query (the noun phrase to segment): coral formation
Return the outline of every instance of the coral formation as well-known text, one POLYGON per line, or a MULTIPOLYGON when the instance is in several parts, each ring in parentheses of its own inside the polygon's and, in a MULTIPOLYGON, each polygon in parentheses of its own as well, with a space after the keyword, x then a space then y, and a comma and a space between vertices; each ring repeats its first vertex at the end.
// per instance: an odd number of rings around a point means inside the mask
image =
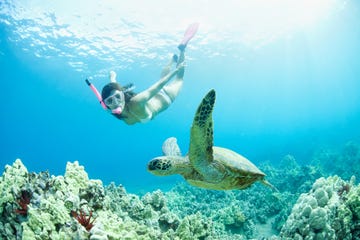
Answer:
POLYGON ((282 213, 283 209, 287 207, 287 201, 281 198, 278 193, 274 193, 260 184, 252 186, 251 191, 221 191, 207 190, 193 187, 186 184, 179 184, 170 191, 166 193, 167 203, 171 211, 180 217, 184 217, 200 213, 204 219, 208 219, 214 229, 212 236, 216 239, 225 239, 230 235, 235 239, 248 238, 246 239, 254 238, 257 234, 260 228, 264 230, 264 235, 268 236, 276 232, 271 227, 272 218, 282 213))
POLYGON ((326 178, 319 178, 313 185, 312 189, 307 193, 300 196, 293 208, 291 213, 281 231, 281 239, 357 239, 360 232, 356 227, 360 224, 358 216, 360 204, 359 199, 360 186, 355 186, 355 177, 347 182, 336 176, 326 178), (349 190, 347 193, 344 188, 349 190))
POLYGON ((160 191, 148 193, 141 198, 137 195, 127 193, 122 185, 116 187, 113 183, 106 187, 102 185, 101 181, 89 179, 83 167, 76 162, 67 164, 64 176, 49 176, 48 172, 34 173, 29 173, 22 163, 18 158, 12 166, 7 165, 0 181, 0 192, 3 197, 0 203, 1 214, 0 229, 0 239, 111 239, 189 239, 204 238, 212 235, 210 224, 198 214, 187 216, 181 219, 168 209, 164 194, 160 191), (77 213, 77 209, 93 209, 88 215, 81 210, 77 213), (20 203, 20 210, 16 199, 20 194, 20 203), (32 193, 31 198, 26 194, 24 189, 32 193), (27 215, 17 213, 25 213, 26 210, 27 215))

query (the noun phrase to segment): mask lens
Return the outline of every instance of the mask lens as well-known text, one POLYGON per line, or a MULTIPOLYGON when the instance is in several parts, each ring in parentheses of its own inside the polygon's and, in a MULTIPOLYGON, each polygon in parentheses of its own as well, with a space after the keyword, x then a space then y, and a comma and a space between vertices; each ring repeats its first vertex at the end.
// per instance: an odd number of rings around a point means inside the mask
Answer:
POLYGON ((114 97, 118 100, 122 100, 120 99, 122 98, 120 93, 116 93, 115 95, 114 93, 114 97))
POLYGON ((109 97, 105 100, 105 104, 107 105, 111 105, 113 102, 113 100, 111 96, 109 97))

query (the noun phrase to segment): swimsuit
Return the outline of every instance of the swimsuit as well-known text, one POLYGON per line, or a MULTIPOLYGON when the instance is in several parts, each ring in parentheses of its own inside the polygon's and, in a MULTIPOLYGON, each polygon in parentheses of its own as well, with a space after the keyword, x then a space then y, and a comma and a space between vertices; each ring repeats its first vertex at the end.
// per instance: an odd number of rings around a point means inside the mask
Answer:
POLYGON ((172 102, 172 100, 166 91, 162 88, 158 93, 158 94, 162 96, 168 105, 170 105, 172 102))
MULTIPOLYGON (((151 106, 147 106, 149 107, 149 113, 148 117, 144 118, 142 118, 140 117, 129 109, 128 111, 142 123, 145 123, 149 121, 153 118, 153 109, 151 109, 151 106)), ((166 103, 166 104, 170 105, 172 103, 172 99, 170 97, 163 88, 158 93, 157 95, 160 95, 166 103)))
POLYGON ((151 111, 150 114, 147 116, 149 117, 143 118, 140 117, 129 109, 128 108, 128 112, 138 120, 142 123, 145 123, 151 120, 152 119, 152 115, 153 115, 151 111))

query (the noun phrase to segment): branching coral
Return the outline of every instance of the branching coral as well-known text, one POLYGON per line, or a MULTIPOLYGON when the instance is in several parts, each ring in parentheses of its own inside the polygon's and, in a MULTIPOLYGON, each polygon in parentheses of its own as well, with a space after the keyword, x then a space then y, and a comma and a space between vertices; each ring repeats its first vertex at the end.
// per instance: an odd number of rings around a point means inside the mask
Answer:
POLYGON ((20 208, 15 210, 16 213, 25 216, 27 216, 28 212, 28 204, 30 204, 31 197, 31 193, 30 192, 26 190, 22 190, 21 193, 21 195, 17 202, 20 207, 20 208))
POLYGON ((76 211, 71 211, 72 216, 83 226, 84 226, 87 231, 90 231, 93 226, 94 226, 93 223, 95 220, 95 218, 94 217, 91 221, 92 215, 92 211, 89 211, 89 215, 88 218, 83 210, 80 210, 79 213, 75 212, 76 211))

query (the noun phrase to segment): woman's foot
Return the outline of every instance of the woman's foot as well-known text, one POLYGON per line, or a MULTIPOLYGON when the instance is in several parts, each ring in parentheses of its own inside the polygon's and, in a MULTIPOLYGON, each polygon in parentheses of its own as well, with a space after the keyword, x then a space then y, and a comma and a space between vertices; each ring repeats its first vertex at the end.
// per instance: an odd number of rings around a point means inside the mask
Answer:
POLYGON ((187 44, 180 44, 179 43, 178 48, 180 51, 185 51, 186 45, 187 44))

